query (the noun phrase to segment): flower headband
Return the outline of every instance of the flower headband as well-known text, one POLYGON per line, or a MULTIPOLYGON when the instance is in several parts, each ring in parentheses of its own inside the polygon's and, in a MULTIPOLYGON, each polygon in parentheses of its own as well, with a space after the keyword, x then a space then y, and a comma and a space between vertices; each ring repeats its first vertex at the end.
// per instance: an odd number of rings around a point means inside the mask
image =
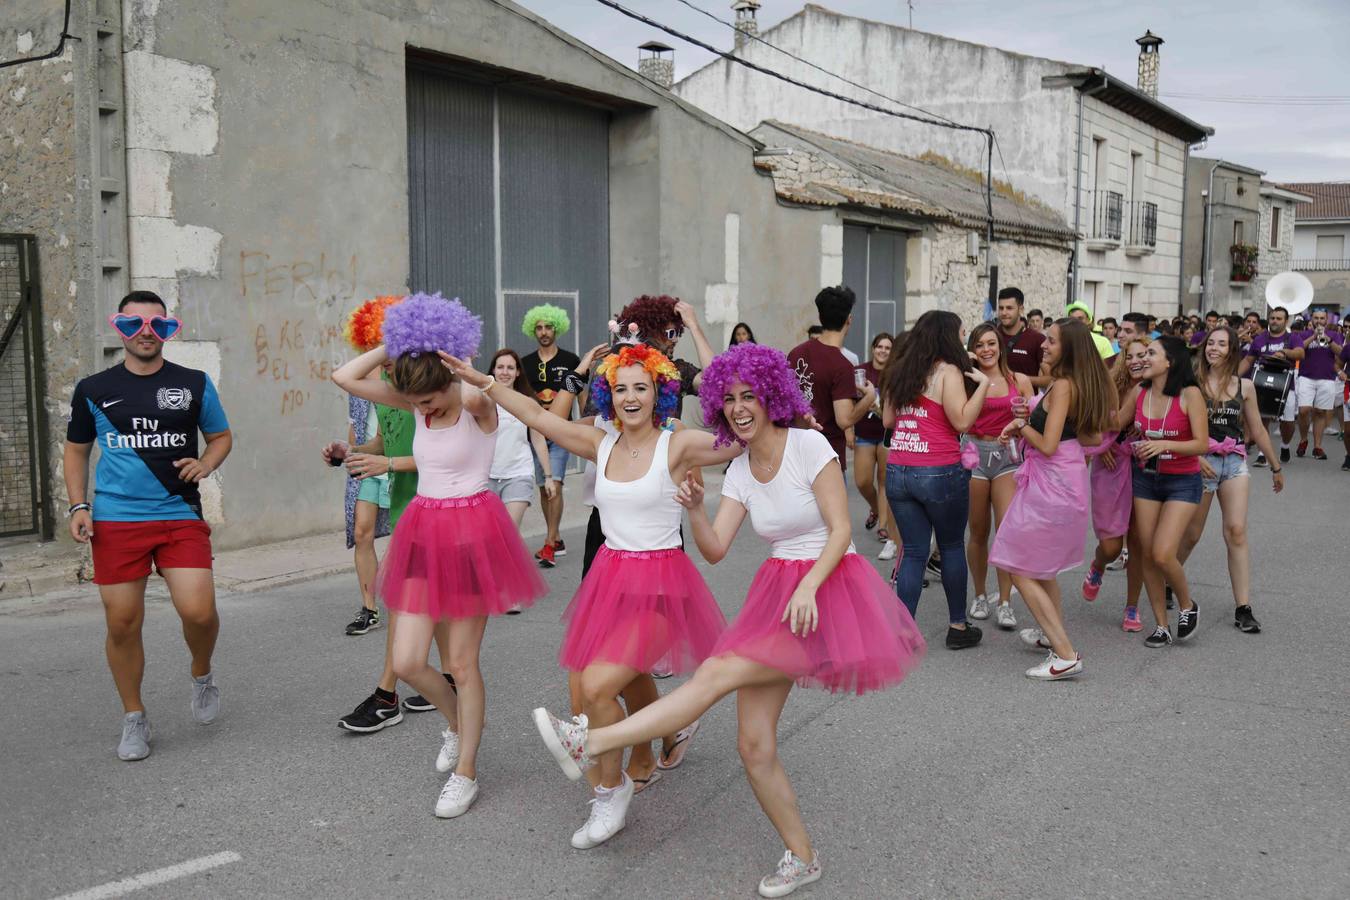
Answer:
POLYGON ((641 366, 651 377, 656 388, 657 399, 653 413, 653 424, 659 424, 678 414, 681 399, 680 392, 681 385, 679 371, 665 355, 648 345, 626 343, 602 361, 591 384, 592 396, 602 418, 613 422, 618 429, 622 430, 622 423, 615 418, 612 389, 617 382, 619 368, 641 366))

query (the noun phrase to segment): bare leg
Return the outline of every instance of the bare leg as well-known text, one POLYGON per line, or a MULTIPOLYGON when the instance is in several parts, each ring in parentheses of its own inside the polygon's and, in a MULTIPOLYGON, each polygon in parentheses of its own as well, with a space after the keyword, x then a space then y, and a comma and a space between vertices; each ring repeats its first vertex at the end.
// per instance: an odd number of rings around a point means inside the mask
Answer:
MULTIPOLYGON (((1162 504, 1156 517, 1152 534, 1147 536, 1147 528, 1141 528, 1141 536, 1149 547, 1147 573, 1151 570, 1155 575, 1159 598, 1162 599, 1162 583, 1172 587, 1180 610, 1189 610, 1193 606, 1185 574, 1177 555, 1182 535, 1194 512, 1194 504, 1177 501, 1169 501, 1162 504)), ((1156 615, 1159 604, 1154 599, 1154 582, 1149 582, 1150 599, 1156 615)), ((1167 623, 1165 603, 1163 598, 1162 618, 1159 622, 1167 623)))
POLYGON ((1315 449, 1322 449, 1323 436, 1329 424, 1333 410, 1328 410, 1314 409, 1311 416, 1311 422, 1313 430, 1312 441, 1315 449))
POLYGON ((890 540, 899 541, 894 521, 885 494, 885 482, 888 451, 879 445, 875 457, 875 482, 878 499, 878 528, 885 528, 890 540))
POLYGON ((397 679, 394 674, 393 655, 394 632, 397 615, 394 611, 386 608, 386 613, 388 625, 387 629, 384 665, 377 685, 380 689, 391 693, 395 691, 397 686, 397 679))
MULTIPOLYGON (((472 618, 456 619, 448 621, 449 670, 456 683, 456 689, 451 692, 457 702, 457 718, 460 754, 455 774, 476 780, 476 755, 480 742, 485 719, 485 687, 479 664, 479 653, 487 621, 486 615, 472 618)), ((431 670, 434 677, 449 691, 449 687, 440 674, 431 670)))
POLYGON ((563 502, 562 483, 558 481, 558 489, 555 496, 550 499, 542 488, 540 488, 541 507, 543 511, 547 527, 546 542, 555 544, 560 538, 559 526, 563 510, 563 502))
POLYGON ((405 613, 399 615, 392 646, 393 667, 396 677, 408 684, 433 703, 445 718, 450 729, 458 731, 458 709, 455 694, 440 672, 428 664, 428 655, 436 623, 427 616, 405 613))
POLYGON ((508 513, 514 525, 519 528, 521 522, 524 514, 530 505, 527 501, 513 501, 505 505, 508 513))
POLYGON ((867 503, 869 511, 878 516, 878 524, 880 524, 880 511, 875 475, 877 446, 857 443, 854 450, 854 480, 859 493, 867 503))
POLYGON ((375 611, 374 586, 378 563, 374 544, 378 505, 369 502, 358 500, 355 505, 354 522, 354 551, 355 567, 364 608, 375 611))
POLYGON ((160 571, 169 589, 172 602, 180 618, 185 641, 191 654, 191 674, 195 679, 211 673, 211 660, 219 630, 219 619, 216 609, 212 570, 203 568, 168 568, 160 571))
MULTIPOLYGON (((605 663, 596 663, 586 667, 581 673, 581 688, 583 709, 590 723, 597 728, 621 722, 626 716, 618 700, 619 693, 641 673, 633 668, 605 663)), ((594 755, 597 765, 587 771, 588 779, 594 787, 614 788, 620 786, 623 780, 622 764, 623 755, 622 746, 594 755)))
MULTIPOLYGON (((649 673, 638 674, 621 693, 626 715, 630 717, 642 709, 655 702, 660 696, 655 680, 649 673)), ((656 767, 656 757, 652 750, 651 740, 633 742, 626 769, 630 777, 635 780, 649 777, 656 767)), ((663 738, 665 747, 674 742, 674 732, 663 738)))
POLYGON ((1076 654, 1065 629, 1060 609, 1058 585, 1054 580, 1044 581, 1013 574, 1012 579, 1022 594, 1027 606, 1040 627, 1046 639, 1060 658, 1071 660, 1076 658, 1076 654))
POLYGON ((1126 564, 1127 586, 1127 606, 1138 608, 1140 597, 1144 586, 1143 571, 1145 562, 1143 549, 1137 533, 1135 524, 1132 520, 1126 539, 1126 545, 1129 551, 1129 557, 1126 564))
POLYGON ((777 752, 777 727, 781 712, 793 685, 791 681, 781 676, 776 683, 741 688, 738 694, 738 749, 750 784, 759 803, 787 848, 803 860, 813 860, 814 851, 802 820, 795 793, 777 752))
POLYGON ((1095 548, 1093 565, 1104 570, 1106 565, 1119 556, 1125 540, 1124 536, 1101 538, 1095 548))
MULTIPOLYGON (((999 527, 1010 506, 1016 490, 1016 483, 1012 473, 996 477, 991 484, 991 497, 993 508, 995 531, 999 527)), ((999 605, 1010 603, 1012 580, 1008 573, 1000 569, 995 569, 999 587, 999 605)))
POLYGON ((105 649, 108 664, 125 713, 144 711, 140 690, 144 672, 144 653, 142 639, 142 628, 144 617, 144 595, 146 577, 135 581, 109 585, 99 585, 99 591, 104 606, 107 629, 105 649))
POLYGON ((1295 421, 1279 421, 1279 428, 1282 445, 1287 445, 1292 441, 1295 430, 1295 421))
POLYGON ((1300 441, 1307 441, 1310 424, 1313 415, 1313 411, 1312 407, 1300 407, 1296 415, 1296 420, 1299 433, 1300 441))
POLYGON ((1177 555, 1179 562, 1184 564, 1189 558, 1194 548, 1200 542, 1215 494, 1203 492, 1200 501, 1183 534, 1177 555))
POLYGON ((1227 547, 1227 563, 1236 606, 1250 605, 1250 552, 1247 537, 1247 521, 1250 485, 1250 476, 1245 476, 1222 482, 1218 488, 1225 542, 1227 547))
POLYGON ((969 484, 969 531, 966 544, 966 555, 972 583, 976 595, 986 595, 990 531, 991 525, 991 484, 988 480, 971 478, 969 484))

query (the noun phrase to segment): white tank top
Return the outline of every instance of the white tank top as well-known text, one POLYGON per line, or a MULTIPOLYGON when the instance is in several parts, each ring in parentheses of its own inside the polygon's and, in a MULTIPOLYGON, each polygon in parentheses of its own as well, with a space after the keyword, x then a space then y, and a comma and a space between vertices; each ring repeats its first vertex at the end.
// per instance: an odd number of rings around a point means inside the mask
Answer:
POLYGON ((618 551, 649 551, 681 547, 680 529, 683 509, 675 500, 677 488, 669 474, 669 445, 672 432, 662 431, 656 443, 651 464, 646 474, 632 482, 616 482, 606 478, 607 461, 620 435, 616 433, 605 435, 597 453, 596 469, 595 504, 599 511, 606 545, 618 551))

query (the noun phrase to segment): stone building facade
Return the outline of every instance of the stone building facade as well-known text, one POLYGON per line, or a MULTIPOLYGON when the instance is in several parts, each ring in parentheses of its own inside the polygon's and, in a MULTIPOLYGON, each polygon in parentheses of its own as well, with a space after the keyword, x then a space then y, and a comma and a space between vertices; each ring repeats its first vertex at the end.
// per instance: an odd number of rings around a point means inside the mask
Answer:
POLYGON ((1310 202, 1312 198, 1270 182, 1262 181, 1259 192, 1260 196, 1259 210, 1260 222, 1258 232, 1261 247, 1257 274, 1252 283, 1253 308, 1260 309, 1264 303, 1266 285, 1274 275, 1295 269, 1295 228, 1298 208, 1302 204, 1310 202))

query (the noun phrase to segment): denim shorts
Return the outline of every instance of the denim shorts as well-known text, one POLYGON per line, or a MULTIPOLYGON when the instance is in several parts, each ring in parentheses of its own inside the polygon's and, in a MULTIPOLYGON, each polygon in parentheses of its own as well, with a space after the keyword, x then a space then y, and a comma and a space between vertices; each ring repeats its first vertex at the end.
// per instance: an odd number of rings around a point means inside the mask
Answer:
MULTIPOLYGON (((566 471, 570 457, 569 452, 561 446, 551 441, 546 441, 552 479, 561 483, 565 480, 566 471)), ((543 469, 536 456, 535 463, 535 485, 542 488, 545 481, 543 469)))
POLYGON ((1002 475, 1016 472, 1020 463, 1013 459, 1013 452, 1009 445, 997 440, 982 440, 965 436, 961 442, 974 444, 979 449, 979 464, 971 470, 971 478, 975 480, 983 480, 991 482, 1002 475))
POLYGON ((1145 471, 1135 466, 1132 473, 1133 498, 1164 503, 1171 501, 1179 501, 1194 504, 1199 504, 1202 492, 1202 478, 1200 472, 1173 474, 1167 474, 1145 471))
POLYGON ((1207 455, 1206 459, 1216 475, 1215 479, 1203 478, 1203 492, 1208 493, 1215 493, 1221 483, 1237 478, 1249 476, 1249 471, 1245 458, 1238 453, 1221 455, 1212 453, 1207 455))
POLYGON ((879 438, 871 439, 867 438, 857 437, 855 435, 855 445, 874 446, 880 445, 883 441, 879 438))
POLYGON ((496 478, 489 478, 488 489, 497 494, 503 503, 520 502, 532 503, 534 494, 534 486, 529 476, 502 479, 496 478))

